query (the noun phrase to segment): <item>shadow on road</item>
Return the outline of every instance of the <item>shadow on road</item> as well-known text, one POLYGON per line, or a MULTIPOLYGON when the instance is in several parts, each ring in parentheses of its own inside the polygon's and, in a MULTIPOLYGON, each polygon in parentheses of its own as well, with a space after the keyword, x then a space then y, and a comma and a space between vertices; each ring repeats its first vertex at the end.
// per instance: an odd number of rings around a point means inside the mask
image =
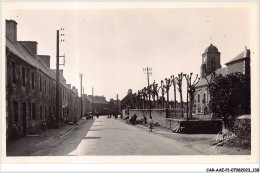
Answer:
POLYGON ((100 139, 102 137, 85 137, 82 139, 100 139))
POLYGON ((91 129, 88 131, 104 131, 101 129, 91 129))
POLYGON ((132 129, 128 129, 120 128, 102 128, 102 129, 115 130, 120 130, 133 131, 141 131, 137 129, 136 130, 132 129))
POLYGON ((39 155, 43 156, 48 155, 53 156, 51 155, 60 156, 69 155, 72 151, 76 150, 82 141, 83 139, 84 141, 85 137, 95 121, 96 120, 89 120, 86 122, 82 123, 82 125, 76 130, 72 132, 68 136, 56 143, 52 145, 45 148, 44 151, 42 151, 32 154, 38 156, 39 155), (63 147, 60 147, 61 146, 63 147))

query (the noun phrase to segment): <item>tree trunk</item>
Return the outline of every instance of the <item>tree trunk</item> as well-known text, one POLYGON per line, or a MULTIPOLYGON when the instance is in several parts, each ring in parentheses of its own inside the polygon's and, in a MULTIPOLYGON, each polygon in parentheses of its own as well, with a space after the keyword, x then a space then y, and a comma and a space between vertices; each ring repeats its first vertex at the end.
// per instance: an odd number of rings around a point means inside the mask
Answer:
POLYGON ((190 96, 189 110, 189 118, 192 118, 192 107, 194 100, 194 96, 190 96))
POLYGON ((153 110, 155 107, 155 95, 153 95, 153 110))
POLYGON ((180 90, 180 100, 181 108, 183 108, 183 101, 182 94, 182 90, 180 90))
POLYGON ((164 94, 162 94, 162 110, 164 107, 164 94))
POLYGON ((176 103, 176 87, 174 87, 174 106, 175 110, 177 106, 176 103))
POLYGON ((169 106, 169 92, 167 92, 167 102, 166 107, 168 110, 169 106))

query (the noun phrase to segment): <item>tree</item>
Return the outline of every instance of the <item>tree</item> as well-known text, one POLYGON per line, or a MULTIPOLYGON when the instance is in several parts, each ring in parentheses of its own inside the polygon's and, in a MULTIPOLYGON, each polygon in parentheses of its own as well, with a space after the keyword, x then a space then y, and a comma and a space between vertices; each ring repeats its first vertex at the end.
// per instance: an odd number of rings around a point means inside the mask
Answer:
POLYGON ((178 90, 180 94, 180 100, 181 108, 183 108, 183 104, 182 91, 182 87, 183 73, 178 74, 178 77, 175 78, 177 82, 178 90))
POLYGON ((165 82, 166 84, 162 86, 166 89, 167 98, 166 109, 170 108, 169 107, 169 91, 171 84, 171 80, 166 78, 165 77, 165 82))
MULTIPOLYGON (((172 75, 171 78, 172 84, 174 88, 174 109, 176 109, 176 78, 175 80, 174 75, 172 75)), ((176 111, 175 110, 175 112, 176 112, 176 111)))
POLYGON ((164 94, 166 93, 165 88, 164 82, 165 81, 161 80, 161 86, 162 100, 162 106, 160 107, 164 108, 164 99, 165 101, 164 94))
POLYGON ((234 124, 235 120, 238 115, 246 114, 250 114, 251 110, 250 104, 251 100, 250 95, 250 76, 238 72, 232 73, 224 76, 220 74, 215 76, 210 82, 208 86, 209 91, 210 95, 209 107, 213 114, 213 118, 219 118, 223 119, 224 125, 226 128, 232 131, 234 130, 234 124))
POLYGON ((192 106, 194 101, 194 97, 197 92, 195 89, 195 87, 199 81, 200 79, 199 77, 198 79, 198 74, 197 74, 195 79, 192 84, 192 81, 191 81, 193 73, 190 73, 190 75, 186 74, 182 75, 185 76, 187 83, 187 92, 189 96, 190 101, 188 106, 188 99, 187 100, 187 121, 188 119, 188 108, 189 106, 189 118, 192 118, 192 106))

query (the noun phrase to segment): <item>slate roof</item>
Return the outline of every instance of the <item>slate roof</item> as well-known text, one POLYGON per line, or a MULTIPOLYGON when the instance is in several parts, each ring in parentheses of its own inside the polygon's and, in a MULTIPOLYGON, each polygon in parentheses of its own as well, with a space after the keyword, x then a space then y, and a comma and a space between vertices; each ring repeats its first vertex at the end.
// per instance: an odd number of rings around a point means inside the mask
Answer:
MULTIPOLYGON (((96 104, 94 103, 99 104, 108 104, 108 103, 105 99, 104 97, 98 96, 94 96, 93 99, 93 103, 96 104)), ((87 96, 85 94, 84 98, 86 98, 91 104, 92 102, 92 96, 91 95, 87 96)))
MULTIPOLYGON (((211 78, 211 75, 209 75, 207 77, 206 76, 207 80, 206 79, 204 78, 200 79, 200 80, 196 86, 197 87, 201 86, 205 86, 209 84, 208 83, 207 81, 208 79, 209 82, 211 78)), ((227 67, 222 68, 218 69, 214 72, 218 75, 219 74, 226 75, 227 73, 227 67)))
POLYGON ((219 52, 216 46, 215 46, 211 44, 211 45, 206 48, 204 52, 205 53, 214 53, 219 52))
MULTIPOLYGON (((6 47, 15 55, 20 58, 24 61, 28 63, 30 65, 40 70, 48 76, 53 79, 56 80, 56 74, 50 69, 47 66, 42 60, 38 58, 33 56, 18 40, 16 44, 15 45, 12 41, 11 42, 7 36, 6 39, 6 47)), ((59 83, 65 87, 65 88, 70 89, 65 83, 61 82, 59 83)))
MULTIPOLYGON (((116 105, 117 105, 117 100, 110 100, 109 103, 116 105)), ((122 105, 121 104, 121 101, 119 99, 118 101, 118 106, 122 105)))
MULTIPOLYGON (((230 61, 225 64, 225 65, 229 65, 229 64, 234 62, 237 61, 241 60, 245 58, 249 58, 245 56, 245 52, 244 51, 242 52, 230 61)), ((247 51, 249 51, 248 49, 247 51)))

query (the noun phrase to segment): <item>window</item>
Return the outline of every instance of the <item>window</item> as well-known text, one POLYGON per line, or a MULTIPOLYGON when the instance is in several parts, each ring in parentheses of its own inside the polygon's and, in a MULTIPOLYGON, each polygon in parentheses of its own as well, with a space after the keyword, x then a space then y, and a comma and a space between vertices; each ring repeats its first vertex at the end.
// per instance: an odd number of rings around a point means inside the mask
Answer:
POLYGON ((12 77, 13 83, 16 83, 16 70, 15 69, 16 67, 14 62, 12 62, 12 77))
POLYGON ((43 112, 42 105, 40 107, 40 119, 42 119, 43 115, 42 116, 43 112))
POLYGON ((18 119, 19 115, 18 102, 14 101, 13 102, 13 113, 14 111, 13 120, 14 122, 18 122, 20 120, 18 119))
POLYGON ((35 120, 36 120, 36 104, 34 103, 32 103, 32 119, 35 120))
POLYGON ((204 93, 203 98, 205 104, 206 102, 206 93, 204 93))
POLYGON ((52 111, 51 110, 51 106, 49 106, 49 115, 50 115, 52 111))
POLYGON ((26 68, 22 67, 22 86, 25 87, 25 69, 26 68))
POLYGON ((33 71, 31 74, 31 83, 32 81, 31 85, 33 91, 35 87, 35 77, 33 71))
POLYGON ((44 85, 45 95, 47 92, 47 83, 46 85, 47 81, 45 79, 44 81, 44 85))
POLYGON ((198 94, 198 103, 200 103, 200 94, 198 94))
POLYGON ((45 104, 45 114, 44 118, 48 117, 47 116, 47 106, 45 104))
POLYGON ((40 92, 42 92, 42 79, 40 75, 40 92))
POLYGON ((49 96, 51 93, 51 82, 49 80, 49 96))

